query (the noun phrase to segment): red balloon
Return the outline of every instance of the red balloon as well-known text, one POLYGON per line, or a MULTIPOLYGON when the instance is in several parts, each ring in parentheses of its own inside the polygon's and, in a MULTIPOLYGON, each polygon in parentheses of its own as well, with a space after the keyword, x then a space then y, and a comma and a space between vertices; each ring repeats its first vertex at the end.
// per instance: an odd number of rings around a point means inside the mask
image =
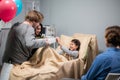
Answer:
POLYGON ((0 0, 0 19, 1 19, 5 22, 7 22, 13 19, 16 15, 17 7, 13 0, 0 0))

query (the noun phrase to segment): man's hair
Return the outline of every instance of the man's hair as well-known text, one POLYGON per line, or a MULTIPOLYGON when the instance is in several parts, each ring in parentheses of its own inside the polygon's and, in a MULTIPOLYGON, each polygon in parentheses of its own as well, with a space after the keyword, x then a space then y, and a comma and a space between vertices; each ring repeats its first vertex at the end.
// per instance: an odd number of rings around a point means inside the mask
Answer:
POLYGON ((39 12, 35 10, 30 10, 32 11, 29 11, 25 18, 26 21, 34 22, 33 21, 37 22, 41 22, 43 18, 43 14, 42 14, 39 12))

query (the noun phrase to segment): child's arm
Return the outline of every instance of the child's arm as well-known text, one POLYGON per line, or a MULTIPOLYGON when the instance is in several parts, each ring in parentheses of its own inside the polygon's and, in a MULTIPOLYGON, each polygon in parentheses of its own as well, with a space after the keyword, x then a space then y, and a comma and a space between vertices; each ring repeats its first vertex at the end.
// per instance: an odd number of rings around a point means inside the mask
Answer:
POLYGON ((60 46, 61 48, 62 44, 61 41, 59 37, 56 37, 56 41, 60 46))
POLYGON ((79 52, 75 50, 76 51, 72 51, 70 50, 66 47, 62 46, 62 45, 61 41, 59 37, 57 37, 56 40, 60 46, 61 49, 62 50, 57 53, 61 54, 65 52, 67 54, 76 58, 78 57, 79 52))
POLYGON ((62 50, 56 51, 60 54, 63 54, 65 52, 62 50))
POLYGON ((65 53, 70 55, 76 58, 78 57, 79 52, 75 50, 76 51, 72 51, 67 48, 68 47, 61 46, 61 48, 65 53))

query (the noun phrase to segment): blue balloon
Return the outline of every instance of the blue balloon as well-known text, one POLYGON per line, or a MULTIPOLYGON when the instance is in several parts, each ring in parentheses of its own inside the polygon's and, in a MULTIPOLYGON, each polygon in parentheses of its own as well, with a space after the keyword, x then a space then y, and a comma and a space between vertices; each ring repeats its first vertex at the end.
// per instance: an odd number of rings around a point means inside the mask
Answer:
POLYGON ((20 0, 13 0, 15 3, 17 7, 16 16, 19 15, 22 10, 22 1, 20 0))

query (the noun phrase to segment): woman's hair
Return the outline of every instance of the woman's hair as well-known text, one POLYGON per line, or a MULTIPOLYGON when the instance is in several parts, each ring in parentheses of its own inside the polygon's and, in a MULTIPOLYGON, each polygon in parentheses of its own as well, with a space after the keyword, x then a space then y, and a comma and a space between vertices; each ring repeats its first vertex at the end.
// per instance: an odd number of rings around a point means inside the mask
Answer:
POLYGON ((78 39, 72 39, 71 42, 75 43, 76 46, 78 46, 77 50, 79 51, 81 43, 80 42, 78 39))
POLYGON ((107 47, 114 46, 115 47, 120 46, 120 26, 114 25, 116 26, 111 26, 107 28, 106 28, 105 32, 105 36, 106 40, 107 44, 106 42, 107 47))
POLYGON ((43 31, 43 26, 40 22, 39 26, 40 24, 41 30, 37 36, 36 31, 38 26, 39 27, 38 25, 35 29, 36 38, 37 37, 42 37, 43 31))
POLYGON ((29 11, 25 18, 25 20, 32 22, 34 21, 37 22, 41 22, 43 18, 43 14, 42 14, 39 12, 35 10, 30 10, 32 11, 29 11))
POLYGON ((44 25, 40 24, 41 28, 40 36, 42 36, 43 32, 43 26, 44 25))

